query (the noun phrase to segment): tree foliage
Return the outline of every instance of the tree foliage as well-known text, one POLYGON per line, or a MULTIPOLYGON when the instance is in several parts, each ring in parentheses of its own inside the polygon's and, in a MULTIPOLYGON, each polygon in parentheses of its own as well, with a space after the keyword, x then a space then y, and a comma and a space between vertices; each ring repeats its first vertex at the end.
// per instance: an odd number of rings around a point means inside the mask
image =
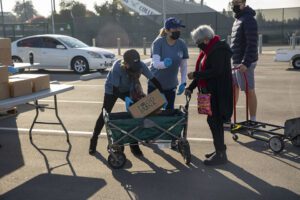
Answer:
POLYGON ((17 1, 13 9, 13 11, 17 16, 19 21, 24 22, 28 20, 37 16, 38 14, 38 13, 35 9, 33 5, 31 0, 28 0, 24 2, 18 1, 17 1))
POLYGON ((104 4, 100 5, 95 4, 94 7, 96 11, 96 13, 100 16, 111 16, 115 17, 126 16, 130 15, 129 11, 128 10, 120 1, 121 0, 113 0, 112 2, 106 1, 104 4))
POLYGON ((68 0, 62 0, 60 3, 60 7, 63 12, 67 10, 69 10, 70 13, 72 17, 85 17, 87 13, 87 9, 85 5, 77 1, 73 0, 72 1, 68 0))

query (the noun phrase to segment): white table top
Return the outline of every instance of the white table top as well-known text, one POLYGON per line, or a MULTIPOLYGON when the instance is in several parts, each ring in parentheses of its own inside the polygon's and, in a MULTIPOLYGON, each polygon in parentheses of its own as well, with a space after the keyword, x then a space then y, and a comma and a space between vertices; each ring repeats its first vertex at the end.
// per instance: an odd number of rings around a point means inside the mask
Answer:
POLYGON ((41 64, 39 63, 33 63, 32 65, 29 63, 14 63, 14 68, 19 68, 20 69, 24 68, 28 68, 36 66, 39 66, 41 64))
POLYGON ((32 101, 48 97, 53 96, 57 94, 63 93, 74 89, 74 86, 68 85, 50 84, 50 89, 41 91, 39 92, 33 93, 29 95, 22 96, 14 98, 4 99, 6 100, 0 100, 0 109, 6 109, 19 105, 27 103, 31 101, 32 101))

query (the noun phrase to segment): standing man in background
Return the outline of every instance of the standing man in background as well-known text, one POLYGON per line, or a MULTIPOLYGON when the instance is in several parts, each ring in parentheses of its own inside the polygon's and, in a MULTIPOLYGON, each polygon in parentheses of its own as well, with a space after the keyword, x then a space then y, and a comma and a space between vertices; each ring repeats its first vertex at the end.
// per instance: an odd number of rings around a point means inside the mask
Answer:
POLYGON ((235 21, 232 28, 231 41, 231 47, 233 54, 232 58, 233 62, 233 66, 239 68, 239 71, 235 71, 233 75, 233 80, 235 85, 236 97, 236 103, 238 100, 239 94, 239 90, 246 91, 244 78, 242 73, 246 73, 248 81, 248 91, 250 119, 252 121, 256 121, 257 101, 255 90, 255 84, 254 71, 257 63, 258 57, 258 31, 257 22, 255 18, 256 12, 250 7, 246 5, 246 0, 232 0, 231 5, 232 9, 235 14, 235 21))

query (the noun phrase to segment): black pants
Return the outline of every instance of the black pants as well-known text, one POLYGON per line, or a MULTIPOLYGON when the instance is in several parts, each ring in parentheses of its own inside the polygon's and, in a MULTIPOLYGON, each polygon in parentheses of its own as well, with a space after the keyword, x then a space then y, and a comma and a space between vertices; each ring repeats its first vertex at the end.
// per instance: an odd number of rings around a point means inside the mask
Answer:
POLYGON ((224 130, 223 123, 224 121, 219 111, 216 100, 215 98, 214 100, 212 96, 211 107, 212 105, 212 111, 213 115, 207 117, 207 121, 209 125, 210 129, 212 133, 214 146, 216 151, 224 151, 226 150, 226 146, 224 142, 224 130))
MULTIPOLYGON (((104 109, 109 113, 111 112, 118 98, 117 96, 109 94, 105 94, 104 96, 104 100, 102 109, 100 114, 95 125, 94 131, 93 133, 93 137, 97 137, 99 136, 104 125, 103 113, 103 109, 104 109)), ((129 95, 128 93, 127 97, 129 95)), ((123 98, 122 100, 124 100, 123 98)))

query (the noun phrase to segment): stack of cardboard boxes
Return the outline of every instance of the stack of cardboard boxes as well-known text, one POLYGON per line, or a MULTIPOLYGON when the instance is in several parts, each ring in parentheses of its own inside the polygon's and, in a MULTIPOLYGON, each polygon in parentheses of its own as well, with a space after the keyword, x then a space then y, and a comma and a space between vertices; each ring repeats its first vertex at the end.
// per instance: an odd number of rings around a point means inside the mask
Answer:
POLYGON ((8 68, 5 66, 0 66, 0 100, 27 95, 44 90, 50 88, 50 80, 49 75, 33 74, 21 74, 10 76, 8 76, 8 68))
POLYGON ((50 80, 49 75, 29 74, 22 74, 11 76, 9 76, 8 69, 7 65, 12 65, 11 52, 11 43, 10 39, 6 38, 0 38, 0 95, 0 100, 27 95, 36 92, 50 88, 50 80))
POLYGON ((10 97, 10 94, 8 80, 8 68, 6 67, 0 66, 0 100, 2 100, 10 97))
POLYGON ((0 38, 0 63, 3 65, 10 65, 14 62, 12 62, 11 47, 11 40, 8 38, 0 38))

